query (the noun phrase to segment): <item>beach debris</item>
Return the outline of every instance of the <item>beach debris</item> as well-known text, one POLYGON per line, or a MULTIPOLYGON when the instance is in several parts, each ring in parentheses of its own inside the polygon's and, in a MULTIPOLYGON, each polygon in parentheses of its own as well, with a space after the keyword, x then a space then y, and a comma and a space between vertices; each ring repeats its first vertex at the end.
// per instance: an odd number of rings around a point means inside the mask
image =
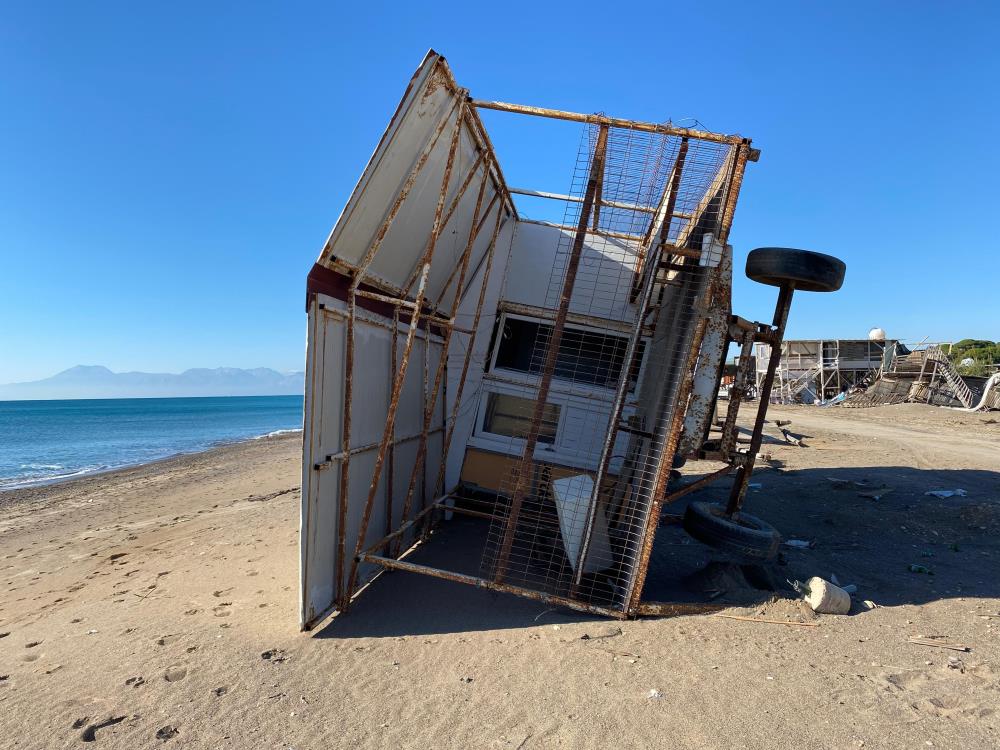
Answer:
POLYGON ((952 490, 934 490, 923 493, 925 496, 929 495, 941 499, 947 499, 953 497, 967 497, 967 491, 960 488, 952 490))
POLYGON ((470 676, 461 676, 460 681, 467 684, 473 682, 474 678, 470 676))
POLYGON ((796 549, 810 549, 815 547, 815 541, 796 539, 788 539, 783 542, 783 546, 784 546, 796 549))
POLYGON ((168 724, 159 729, 156 734, 156 738, 162 741, 166 741, 176 736, 180 732, 177 728, 168 724))
POLYGON ((651 689, 647 695, 647 699, 654 700, 658 700, 663 698, 662 694, 659 690, 655 689, 651 689))
POLYGON ((921 574, 934 575, 934 573, 932 569, 926 566, 918 564, 910 564, 908 568, 909 572, 921 574))
POLYGON ((871 600, 863 600, 863 604, 869 609, 875 609, 880 608, 880 605, 871 600))
POLYGON ((863 498, 875 500, 877 501, 889 493, 893 492, 893 488, 881 488, 859 492, 858 491, 858 496, 863 498))
POLYGON ((136 688, 140 686, 146 682, 142 676, 134 676, 126 679, 124 685, 136 688))
POLYGON ((213 689, 212 691, 215 696, 220 697, 228 692, 228 686, 221 686, 213 689))
POLYGON ((849 592, 831 582, 819 577, 815 576, 804 582, 796 581, 792 583, 793 588, 802 595, 805 601, 813 611, 819 614, 832 614, 845 615, 849 613, 851 606, 851 597, 849 592))
POLYGON ((819 623, 780 620, 761 618, 757 618, 721 613, 715 613, 713 616, 721 618, 750 622, 793 626, 812 627, 818 627, 819 623))
POLYGON ((961 658, 953 656, 949 656, 947 665, 946 665, 948 669, 955 669, 960 671, 961 673, 965 673, 965 668, 963 660, 961 658))
POLYGON ((580 640, 597 640, 610 638, 622 635, 623 633, 622 628, 615 626, 610 626, 596 631, 594 635, 586 633, 580 636, 580 640))
POLYGON ((964 652, 970 652, 971 648, 961 644, 950 643, 938 640, 939 636, 911 636, 906 640, 912 644, 940 648, 964 652))
POLYGON ((763 487, 762 483, 758 483, 750 482, 752 483, 748 483, 747 488, 751 490, 759 490, 763 487))

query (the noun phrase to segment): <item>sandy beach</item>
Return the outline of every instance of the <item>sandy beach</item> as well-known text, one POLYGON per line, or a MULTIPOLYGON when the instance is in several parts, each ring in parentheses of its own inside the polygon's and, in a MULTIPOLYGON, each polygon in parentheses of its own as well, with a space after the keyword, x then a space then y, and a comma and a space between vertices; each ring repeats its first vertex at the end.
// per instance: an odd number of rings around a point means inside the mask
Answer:
MULTIPOLYGON (((774 407, 770 418, 790 419, 807 448, 768 440, 771 467, 757 473, 746 508, 774 523, 787 537, 814 541, 813 549, 786 549, 775 578, 836 577, 859 588, 851 616, 815 616, 797 601, 758 594, 728 614, 798 623, 789 625, 742 621, 709 615, 612 622, 406 573, 386 574, 361 595, 350 612, 305 635, 297 627, 300 436, 261 439, 140 467, 0 496, 0 748, 108 747, 415 748, 988 748, 1000 745, 1000 429, 993 416, 907 405, 867 410, 774 407), (926 490, 964 488, 967 496, 938 500, 926 490), (885 489, 877 500, 862 494, 885 489), (918 635, 934 645, 910 643, 918 635)), ((665 553, 653 566, 669 575, 671 551, 708 562, 712 551, 665 527, 665 553)))

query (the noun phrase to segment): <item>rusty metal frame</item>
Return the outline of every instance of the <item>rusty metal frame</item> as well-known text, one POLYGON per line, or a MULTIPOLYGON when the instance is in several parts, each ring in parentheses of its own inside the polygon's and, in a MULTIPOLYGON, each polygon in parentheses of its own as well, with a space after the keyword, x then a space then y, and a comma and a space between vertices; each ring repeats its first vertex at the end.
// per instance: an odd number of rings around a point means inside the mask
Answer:
POLYGON ((494 571, 494 583, 501 584, 504 578, 516 530, 520 509, 526 495, 534 464, 534 453, 556 365, 559 348, 564 331, 577 272, 579 267, 587 227, 590 221, 599 182, 599 175, 603 174, 609 129, 605 123, 600 127, 592 158, 588 184, 565 274, 559 307, 552 328, 545 360, 540 373, 540 381, 529 428, 527 434, 521 464, 517 472, 508 516, 494 571))
MULTIPOLYGON (((661 506, 733 471, 729 465, 669 495, 666 490, 671 462, 685 414, 682 406, 690 393, 700 344, 707 321, 703 314, 687 334, 687 359, 676 388, 675 407, 655 474, 653 501, 645 520, 638 562, 630 576, 623 608, 612 608, 505 583, 504 578, 521 508, 532 480, 534 453, 562 334, 570 319, 569 304, 586 234, 593 234, 636 242, 641 246, 632 298, 639 293, 640 271, 649 268, 650 277, 641 286, 655 287, 660 257, 669 256, 681 263, 700 258, 699 250, 686 247, 687 236, 718 189, 716 182, 694 213, 676 213, 675 206, 689 138, 733 146, 730 160, 715 178, 727 181, 719 225, 721 243, 727 240, 746 162, 756 160, 759 153, 742 137, 659 124, 472 99, 443 66, 456 100, 422 149, 361 260, 347 269, 351 279, 346 298, 346 328, 341 453, 327 459, 340 459, 336 586, 336 607, 345 612, 355 595, 360 563, 419 573, 617 619, 638 615, 686 614, 716 610, 720 605, 640 601, 661 506), (442 432, 442 454, 432 492, 443 492, 448 456, 457 425, 457 417, 480 325, 498 237, 506 218, 551 226, 573 233, 573 240, 532 417, 492 580, 410 563, 402 559, 421 542, 402 550, 406 534, 422 523, 427 529, 437 510, 490 519, 495 515, 454 505, 451 494, 442 495, 412 514, 418 480, 427 492, 427 452, 430 435, 442 432), (489 109, 597 125, 598 132, 584 198, 508 187, 477 109, 489 109), (350 448, 357 320, 359 297, 393 306, 391 368, 393 372, 385 427, 379 443, 350 448), (681 148, 657 209, 607 200, 601 195, 608 138, 612 126, 679 137, 681 148), (453 127, 433 221, 422 257, 401 289, 366 275, 390 228, 449 124, 453 127), (438 239, 481 169, 482 177, 466 247, 436 300, 426 299, 428 279, 438 239), (398 438, 395 419, 418 328, 425 328, 423 417, 420 434, 398 438), (351 455, 378 448, 350 567, 347 571, 346 525, 351 455), (538 222, 518 216, 511 193, 583 203, 577 227, 538 222), (451 338, 456 330, 469 336, 454 403, 439 427, 431 427, 446 369, 451 338), (396 445, 419 439, 416 459, 411 467, 401 519, 394 523, 392 497, 396 471, 396 445), (621 208, 653 214, 644 236, 600 230, 601 207, 621 208), (364 544, 383 471, 388 482, 385 535, 367 549, 364 544), (462 135, 471 137, 478 152, 451 201, 446 200, 462 135), (471 329, 456 326, 458 308, 467 292, 466 283, 484 268, 471 329), (495 208, 496 214, 489 244, 478 266, 470 271, 473 246, 495 208), (428 360, 432 329, 438 329, 439 360, 431 379, 428 360), (673 218, 689 221, 676 243, 667 242, 673 218), (440 306, 454 283, 454 293, 450 309, 444 313, 440 306), (401 322, 407 325, 401 353, 398 342, 401 322), (390 557, 375 553, 391 546, 395 548, 390 557), (492 200, 485 202, 486 188, 493 185, 492 200)), ((579 578, 591 535, 586 533, 577 568, 579 578)), ((649 326, 645 311, 637 317, 640 336, 649 326)), ((594 495, 609 461, 602 455, 594 495)), ((616 404, 611 441, 620 420, 622 404, 616 404)), ((320 260, 343 267, 325 248, 320 260)), ((712 298, 712 282, 698 296, 712 298)), ((588 528, 593 521, 594 501, 588 515, 588 528)), ((758 333, 745 334, 752 341, 758 333)))

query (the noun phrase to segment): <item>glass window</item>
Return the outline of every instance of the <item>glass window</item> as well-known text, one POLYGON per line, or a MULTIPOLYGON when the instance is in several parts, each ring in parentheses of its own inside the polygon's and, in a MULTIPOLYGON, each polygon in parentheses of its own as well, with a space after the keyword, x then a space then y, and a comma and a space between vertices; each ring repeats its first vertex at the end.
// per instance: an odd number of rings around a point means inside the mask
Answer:
MULTIPOLYGON (((611 388, 617 387, 629 341, 625 336, 585 331, 566 327, 559 348, 554 375, 571 381, 611 388)), ((497 345, 496 367, 514 370, 538 375, 542 369, 553 329, 552 325, 508 317, 505 321, 497 345)), ((635 386, 646 342, 640 341, 630 370, 630 389, 635 386)))
MULTIPOLYGON (((527 437, 534 408, 534 400, 506 394, 491 392, 488 396, 486 412, 483 424, 483 431, 494 434, 523 439, 527 437)), ((560 405, 547 403, 543 412, 538 439, 538 443, 554 444, 560 413, 560 405)))

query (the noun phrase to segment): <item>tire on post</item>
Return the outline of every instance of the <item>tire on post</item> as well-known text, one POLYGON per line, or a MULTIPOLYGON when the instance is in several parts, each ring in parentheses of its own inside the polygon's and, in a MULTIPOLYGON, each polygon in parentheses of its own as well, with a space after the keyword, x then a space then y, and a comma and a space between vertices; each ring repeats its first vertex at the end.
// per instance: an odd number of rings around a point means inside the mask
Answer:
POLYGON ((778 287, 789 286, 797 290, 819 292, 834 292, 842 287, 846 271, 846 263, 832 256, 812 251, 798 249, 765 247, 752 250, 747 257, 746 266, 746 275, 751 279, 760 283, 778 287))

